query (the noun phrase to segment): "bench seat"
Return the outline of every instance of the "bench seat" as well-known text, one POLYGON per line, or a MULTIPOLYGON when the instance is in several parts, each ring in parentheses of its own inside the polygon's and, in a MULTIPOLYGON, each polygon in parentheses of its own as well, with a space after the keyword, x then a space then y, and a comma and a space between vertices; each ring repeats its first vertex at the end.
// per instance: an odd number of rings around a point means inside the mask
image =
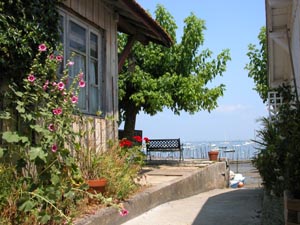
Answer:
POLYGON ((149 139, 149 141, 146 145, 146 147, 147 157, 148 155, 150 160, 151 160, 151 156, 150 152, 174 152, 178 151, 180 154, 180 156, 179 160, 182 161, 183 159, 183 149, 181 144, 180 143, 180 138, 178 139, 149 139))

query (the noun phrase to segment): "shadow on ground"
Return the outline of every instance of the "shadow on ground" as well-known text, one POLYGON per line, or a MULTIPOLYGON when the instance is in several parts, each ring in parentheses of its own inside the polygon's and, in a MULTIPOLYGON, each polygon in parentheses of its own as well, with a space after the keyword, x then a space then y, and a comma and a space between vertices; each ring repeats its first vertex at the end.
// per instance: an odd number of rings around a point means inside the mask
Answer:
POLYGON ((210 197, 208 199, 205 203, 192 224, 195 225, 214 225, 218 224, 227 225, 260 225, 261 223, 262 200, 263 198, 263 189, 258 188, 256 189, 240 189, 224 193, 210 197))

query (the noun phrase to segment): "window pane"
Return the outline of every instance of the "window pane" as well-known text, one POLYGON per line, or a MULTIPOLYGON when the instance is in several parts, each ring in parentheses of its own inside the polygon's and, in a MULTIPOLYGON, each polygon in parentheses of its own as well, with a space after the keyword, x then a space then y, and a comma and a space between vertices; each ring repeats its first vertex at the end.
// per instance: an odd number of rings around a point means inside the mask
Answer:
MULTIPOLYGON (((73 78, 78 75, 78 74, 81 70, 85 75, 86 71, 86 57, 82 55, 76 54, 73 58, 72 60, 74 61, 74 65, 69 67, 69 72, 70 80, 69 78, 70 84, 73 82, 73 78)), ((78 103, 78 107, 83 110, 86 110, 87 108, 86 99, 86 95, 87 87, 85 86, 84 88, 80 88, 78 103)), ((87 82, 86 80, 84 81, 87 82)), ((83 78, 85 79, 87 78, 83 78)))
POLYGON ((81 52, 85 53, 86 51, 86 32, 85 28, 82 27, 75 23, 71 21, 70 22, 70 47, 71 47, 81 52))
MULTIPOLYGON (((86 71, 86 57, 84 55, 76 54, 70 59, 73 60, 74 64, 75 65, 69 66, 69 75, 73 77, 76 76, 81 70, 84 74, 86 71)), ((71 54, 75 54, 73 53, 75 52, 71 53, 71 54)))
POLYGON ((91 33, 90 40, 90 55, 95 58, 98 58, 98 36, 93 33, 91 33))
POLYGON ((98 85, 98 67, 97 63, 99 63, 95 60, 90 60, 89 73, 90 79, 90 83, 96 85, 98 85))
POLYGON ((99 91, 100 91, 98 83, 98 69, 97 62, 96 60, 92 60, 90 61, 89 70, 89 80, 90 84, 89 95, 89 99, 90 105, 89 103, 90 110, 89 108, 90 113, 95 114, 99 109, 99 91))

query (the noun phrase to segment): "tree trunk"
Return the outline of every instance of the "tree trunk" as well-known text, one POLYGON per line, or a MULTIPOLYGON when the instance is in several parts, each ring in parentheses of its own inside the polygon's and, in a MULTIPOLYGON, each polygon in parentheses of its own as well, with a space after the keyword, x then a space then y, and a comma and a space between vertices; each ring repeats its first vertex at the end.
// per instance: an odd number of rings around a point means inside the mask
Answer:
POLYGON ((138 109, 135 107, 133 103, 128 103, 130 104, 127 104, 125 116, 124 133, 124 138, 126 138, 130 140, 132 140, 134 135, 135 126, 137 113, 138 113, 138 109))

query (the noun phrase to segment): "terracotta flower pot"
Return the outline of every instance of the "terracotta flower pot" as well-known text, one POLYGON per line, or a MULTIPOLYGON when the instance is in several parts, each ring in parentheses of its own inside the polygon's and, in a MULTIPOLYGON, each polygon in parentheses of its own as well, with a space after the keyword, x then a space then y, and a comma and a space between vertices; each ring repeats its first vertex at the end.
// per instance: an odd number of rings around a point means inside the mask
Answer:
POLYGON ((214 150, 208 152, 210 162, 211 161, 217 161, 218 160, 218 156, 219 152, 217 151, 212 151, 214 150))
POLYGON ((90 187, 88 191, 91 193, 102 193, 102 195, 105 191, 105 188, 107 184, 107 179, 105 178, 99 178, 101 179, 87 180, 87 183, 89 186, 90 187))

